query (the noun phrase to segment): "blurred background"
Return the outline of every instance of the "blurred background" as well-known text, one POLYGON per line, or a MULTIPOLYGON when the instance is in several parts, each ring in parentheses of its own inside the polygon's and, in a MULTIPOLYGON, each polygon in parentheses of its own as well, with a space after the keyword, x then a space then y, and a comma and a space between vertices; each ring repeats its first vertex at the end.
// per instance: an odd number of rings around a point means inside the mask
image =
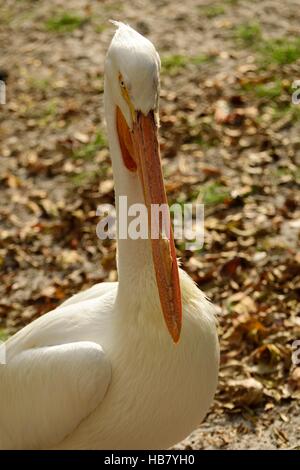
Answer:
POLYGON ((0 338, 4 339, 29 322, 55 307, 67 297, 98 282, 116 279, 115 242, 98 240, 95 229, 99 219, 95 212, 98 204, 114 202, 113 183, 103 113, 103 81, 104 57, 114 31, 109 19, 123 20, 152 40, 161 56, 161 148, 169 202, 203 202, 205 206, 205 246, 196 252, 186 251, 182 245, 177 246, 184 268, 218 307, 222 354, 219 391, 207 421, 181 447, 189 448, 298 447, 300 439, 300 419, 298 415, 300 392, 300 368, 292 364, 293 341, 300 339, 300 261, 299 244, 300 222, 300 105, 292 104, 293 82, 300 79, 300 1, 258 0, 140 0, 122 1, 52 0, 0 0, 0 80, 6 83, 6 104, 0 105, 0 338))

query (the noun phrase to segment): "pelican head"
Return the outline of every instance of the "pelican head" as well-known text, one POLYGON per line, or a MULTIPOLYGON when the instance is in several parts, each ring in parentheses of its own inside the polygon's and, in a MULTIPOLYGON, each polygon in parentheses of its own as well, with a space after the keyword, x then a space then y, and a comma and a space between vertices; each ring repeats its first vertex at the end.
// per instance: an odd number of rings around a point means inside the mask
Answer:
POLYGON ((115 101, 121 110, 129 127, 132 128, 132 122, 134 119, 134 110, 141 111, 144 115, 148 114, 150 110, 157 110, 159 94, 159 83, 160 61, 159 56, 151 42, 129 26, 119 22, 113 22, 118 28, 113 38, 107 54, 105 67, 106 73, 111 85, 115 101))
MULTIPOLYGON (((114 22, 118 28, 113 38, 107 54, 105 68, 105 86, 110 88, 113 109, 117 132, 124 170, 137 174, 141 183, 150 223, 149 237, 151 241, 152 255, 161 307, 167 327, 174 341, 178 341, 180 336, 182 316, 182 310, 178 268, 175 248, 171 226, 168 234, 164 234, 161 220, 152 220, 151 208, 154 204, 166 208, 167 202, 161 166, 158 139, 158 106, 160 59, 152 43, 126 24, 114 22), (158 235, 154 238, 151 229, 154 225, 159 228, 154 231, 158 235)), ((169 219, 169 210, 166 215, 169 219)))

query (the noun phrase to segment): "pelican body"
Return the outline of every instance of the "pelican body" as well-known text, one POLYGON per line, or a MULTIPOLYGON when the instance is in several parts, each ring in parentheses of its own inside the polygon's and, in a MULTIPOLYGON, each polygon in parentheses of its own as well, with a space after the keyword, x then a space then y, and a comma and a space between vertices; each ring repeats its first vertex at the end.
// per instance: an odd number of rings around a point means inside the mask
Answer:
MULTIPOLYGON (((6 342, 6 365, 0 365, 0 449, 165 449, 183 439, 201 423, 212 401, 217 383, 219 352, 214 308, 185 272, 178 268, 172 232, 166 240, 160 233, 157 239, 118 239, 117 250, 118 282, 100 283, 81 293, 75 295, 57 308, 29 324, 6 342)), ((117 22, 117 29, 108 51, 105 66, 105 113, 114 175, 117 214, 119 197, 126 195, 130 204, 143 203, 149 209, 152 204, 166 202, 157 138, 160 59, 151 42, 126 25, 117 22)))

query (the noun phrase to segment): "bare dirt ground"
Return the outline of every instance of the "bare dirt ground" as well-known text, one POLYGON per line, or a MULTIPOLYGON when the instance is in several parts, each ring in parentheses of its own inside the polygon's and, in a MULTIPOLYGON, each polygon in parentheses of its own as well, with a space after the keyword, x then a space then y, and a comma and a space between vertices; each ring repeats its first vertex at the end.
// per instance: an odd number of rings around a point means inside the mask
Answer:
POLYGON ((198 200, 206 205, 206 235, 204 248, 192 253, 179 244, 177 248, 185 269, 219 307, 221 348, 222 352, 219 389, 207 420, 178 448, 215 449, 300 448, 300 369, 292 362, 293 342, 300 337, 300 261, 299 250, 300 212, 299 208, 300 106, 292 103, 293 81, 300 78, 299 1, 195 0, 68 1, 0 0, 0 79, 6 83, 7 103, 0 106, 0 340, 57 305, 63 300, 96 282, 116 279, 115 242, 100 242, 95 234, 97 204, 114 201, 113 184, 103 118, 103 77, 104 55, 113 34, 110 18, 127 22, 154 42, 162 58, 161 93, 161 147, 169 200, 183 202, 198 200))

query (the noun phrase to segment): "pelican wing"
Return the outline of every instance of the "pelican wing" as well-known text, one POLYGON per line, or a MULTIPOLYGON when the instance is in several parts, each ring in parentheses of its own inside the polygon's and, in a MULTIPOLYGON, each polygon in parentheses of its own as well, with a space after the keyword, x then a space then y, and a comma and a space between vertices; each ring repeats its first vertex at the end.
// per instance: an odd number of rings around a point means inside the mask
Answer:
POLYGON ((111 380, 111 369, 110 364, 101 347, 96 343, 85 341, 25 350, 17 354, 5 365, 0 365, 0 449, 41 449, 50 448, 58 444, 80 424, 102 401, 111 380))
POLYGON ((99 283, 94 285, 88 289, 84 291, 74 295, 70 298, 63 302, 58 308, 67 307, 65 306, 73 305, 77 303, 95 298, 98 298, 110 291, 117 289, 118 282, 105 282, 99 283))

